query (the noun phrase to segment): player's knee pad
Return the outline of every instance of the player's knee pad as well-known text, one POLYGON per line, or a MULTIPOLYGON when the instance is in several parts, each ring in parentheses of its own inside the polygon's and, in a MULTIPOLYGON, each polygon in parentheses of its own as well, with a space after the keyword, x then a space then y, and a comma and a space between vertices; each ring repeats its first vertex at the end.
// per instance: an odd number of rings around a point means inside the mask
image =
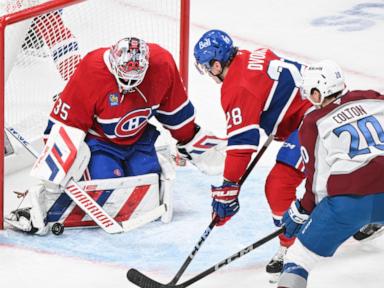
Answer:
POLYGON ((166 204, 166 212, 162 215, 161 220, 164 223, 168 223, 172 220, 173 214, 173 184, 176 176, 175 169, 173 162, 169 159, 162 155, 163 154, 158 153, 159 162, 162 170, 160 177, 160 200, 161 204, 166 204))

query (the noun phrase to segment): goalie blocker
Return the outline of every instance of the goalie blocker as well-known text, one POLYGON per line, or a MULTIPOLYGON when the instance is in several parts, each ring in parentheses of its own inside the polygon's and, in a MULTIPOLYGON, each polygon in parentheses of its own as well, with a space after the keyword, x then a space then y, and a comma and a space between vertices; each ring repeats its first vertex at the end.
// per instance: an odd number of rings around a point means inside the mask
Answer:
POLYGON ((217 137, 211 132, 201 128, 202 127, 197 126, 197 131, 193 138, 187 143, 178 143, 177 146, 178 151, 181 157, 189 161, 194 165, 203 173, 207 175, 219 175, 223 174, 226 154, 227 143, 227 139, 217 137))
POLYGON ((59 222, 68 227, 78 227, 99 225, 104 228, 102 222, 109 220, 104 216, 111 217, 111 225, 117 225, 117 232, 127 231, 161 217, 162 222, 167 223, 172 220, 172 183, 175 177, 174 167, 169 159, 158 153, 159 162, 161 167, 161 174, 152 173, 138 176, 82 181, 77 183, 78 188, 75 193, 68 193, 72 185, 67 185, 80 178, 87 166, 89 159, 89 149, 83 140, 85 135, 81 130, 63 125, 54 125, 43 152, 34 165, 31 174, 41 179, 42 183, 29 189, 28 197, 30 197, 31 209, 14 210, 5 222, 23 231, 43 235, 49 231, 49 224, 59 222), (121 222, 122 226, 118 225, 117 222, 121 222))

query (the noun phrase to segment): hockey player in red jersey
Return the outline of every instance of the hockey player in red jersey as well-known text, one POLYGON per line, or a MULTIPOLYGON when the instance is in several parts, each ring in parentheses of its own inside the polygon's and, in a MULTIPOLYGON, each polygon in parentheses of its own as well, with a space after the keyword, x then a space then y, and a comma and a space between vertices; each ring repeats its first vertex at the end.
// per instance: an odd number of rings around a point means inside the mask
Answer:
MULTIPOLYGON (((31 216, 22 230, 42 234, 46 233, 46 223, 59 221, 67 225, 90 225, 83 212, 76 214, 70 197, 63 192, 49 207, 39 207, 41 195, 50 183, 64 187, 70 178, 78 179, 81 174, 83 180, 110 179, 155 174, 159 175, 161 182, 160 203, 169 193, 172 171, 168 171, 168 175, 162 175, 173 165, 165 165, 155 148, 155 142, 159 134, 155 126, 149 123, 149 119, 154 116, 170 133, 184 151, 190 155, 189 160, 204 172, 212 173, 222 165, 225 156, 215 149, 227 143, 196 125, 194 108, 188 97, 172 56, 167 50, 154 43, 148 43, 132 36, 121 40, 111 47, 97 49, 87 54, 82 60, 52 109, 45 134, 47 142, 41 157, 34 166, 32 174, 45 181, 35 192, 36 204, 30 212, 31 216), (38 216, 34 216, 34 211, 38 211, 38 216), (207 155, 210 160, 204 160, 207 155), (34 222, 35 217, 40 220, 34 222), (79 161, 78 167, 74 166, 79 161)), ((96 191, 92 197, 102 207, 113 200, 122 199, 128 203, 117 203, 113 211, 119 217, 123 217, 122 213, 133 214, 133 207, 143 206, 140 201, 147 195, 139 190, 134 193, 121 196, 114 190, 96 191)), ((168 214, 166 222, 171 221, 171 203, 167 203, 168 214)), ((153 198, 153 205, 159 205, 159 195, 153 198)), ((19 218, 16 214, 16 221, 20 224, 19 218)), ((141 185, 147 184, 142 180, 141 185)))
MULTIPOLYGON (((238 49, 234 45, 229 35, 219 30, 212 30, 205 33, 196 43, 194 53, 196 60, 196 66, 202 74, 206 73, 218 83, 222 84, 221 91, 221 103, 227 119, 227 126, 228 146, 226 155, 223 184, 212 188, 213 205, 213 213, 219 215, 221 221, 217 224, 222 225, 230 219, 239 209, 238 197, 240 190, 238 182, 244 173, 250 161, 252 154, 258 150, 261 128, 268 135, 273 135, 276 140, 281 141, 288 140, 280 152, 275 165, 266 181, 266 195, 271 208, 275 224, 280 225, 282 215, 288 209, 290 204, 295 198, 296 187, 305 179, 302 170, 298 140, 296 134, 289 137, 299 126, 305 113, 311 105, 309 101, 302 99, 298 86, 301 80, 302 64, 280 57, 268 48, 262 48, 251 51, 238 49), (223 193, 227 197, 220 197, 223 193)), ((293 240, 280 236, 282 247, 266 268, 269 273, 279 273, 282 268, 282 257, 293 240)))
POLYGON ((299 132, 306 173, 306 190, 302 199, 294 201, 282 220, 285 227, 285 235, 289 237, 297 235, 297 239, 287 253, 284 263, 283 272, 279 280, 278 288, 306 288, 309 273, 316 263, 325 257, 332 257, 339 246, 362 227, 370 223, 384 224, 384 154, 384 95, 372 90, 364 91, 347 91, 343 74, 339 66, 332 61, 326 60, 308 67, 303 73, 302 94, 310 100, 318 109, 307 114, 299 132))

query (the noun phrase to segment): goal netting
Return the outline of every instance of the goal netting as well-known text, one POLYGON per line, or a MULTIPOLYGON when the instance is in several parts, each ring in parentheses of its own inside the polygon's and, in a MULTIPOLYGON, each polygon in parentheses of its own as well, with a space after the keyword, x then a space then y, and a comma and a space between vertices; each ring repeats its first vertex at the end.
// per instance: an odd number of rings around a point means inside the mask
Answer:
MULTIPOLYGON (((87 1, 67 0, 46 1, 42 0, 3 0, 0 4, 1 16, 19 11, 26 19, 22 21, 14 20, 5 28, 4 47, 5 60, 0 64, 4 66, 4 87, 0 87, 4 92, 4 118, 6 125, 13 127, 39 150, 42 146, 42 135, 47 122, 47 118, 54 102, 55 95, 59 94, 75 70, 80 60, 87 52, 100 47, 109 47, 122 37, 133 36, 144 39, 148 42, 156 42, 171 52, 179 66, 187 67, 187 55, 183 55, 185 44, 188 40, 188 35, 183 36, 182 28, 189 12, 184 10, 186 1, 182 0, 91 0, 87 1), (57 9, 47 12, 43 12, 35 16, 33 9, 41 6, 47 7, 53 3, 57 9), (32 9, 23 10, 28 7, 32 9)), ((8 152, 13 151, 5 159, 5 174, 27 165, 24 158, 20 157, 24 153, 19 144, 12 140, 6 142, 8 152)), ((6 139, 6 135, 0 135, 1 139, 6 139)))

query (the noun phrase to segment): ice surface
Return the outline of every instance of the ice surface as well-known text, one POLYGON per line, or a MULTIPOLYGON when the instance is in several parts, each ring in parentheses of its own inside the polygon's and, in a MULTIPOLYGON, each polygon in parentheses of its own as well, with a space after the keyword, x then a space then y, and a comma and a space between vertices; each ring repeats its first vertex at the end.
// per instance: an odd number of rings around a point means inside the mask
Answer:
MULTIPOLYGON (((365 1, 347 0, 332 1, 278 0, 261 1, 193 0, 191 4, 191 46, 190 95, 197 110, 197 120, 203 126, 224 136, 225 122, 219 100, 219 87, 207 77, 202 77, 194 70, 192 54, 194 43, 204 31, 215 28, 227 31, 241 48, 251 49, 263 46, 308 63, 328 58, 337 61, 346 72, 347 82, 352 89, 366 89, 371 88, 384 92, 383 62, 384 40, 384 0, 365 1)), ((28 236, 8 230, 0 232, 0 287, 56 287, 134 287, 125 278, 126 270, 133 267, 165 283, 171 280, 210 221, 210 204, 209 185, 219 183, 221 178, 204 176, 192 167, 178 168, 175 189, 175 217, 173 222, 167 225, 156 222, 125 234, 109 235, 98 229, 66 230, 62 236, 28 236)), ((264 195, 264 180, 273 163, 278 144, 275 143, 244 185, 240 196, 241 210, 224 228, 215 228, 185 274, 192 276, 234 253, 274 230, 264 195)), ((309 288, 372 288, 383 287, 382 260, 384 256, 384 238, 378 238, 370 242, 358 243, 352 240, 347 241, 332 259, 327 259, 315 268, 309 279, 309 288)), ((217 287, 275 287, 268 283, 264 267, 277 248, 277 241, 272 241, 192 286, 213 288, 217 287)), ((14 198, 8 191, 26 189, 33 181, 24 170, 6 178, 7 202, 14 198)))

